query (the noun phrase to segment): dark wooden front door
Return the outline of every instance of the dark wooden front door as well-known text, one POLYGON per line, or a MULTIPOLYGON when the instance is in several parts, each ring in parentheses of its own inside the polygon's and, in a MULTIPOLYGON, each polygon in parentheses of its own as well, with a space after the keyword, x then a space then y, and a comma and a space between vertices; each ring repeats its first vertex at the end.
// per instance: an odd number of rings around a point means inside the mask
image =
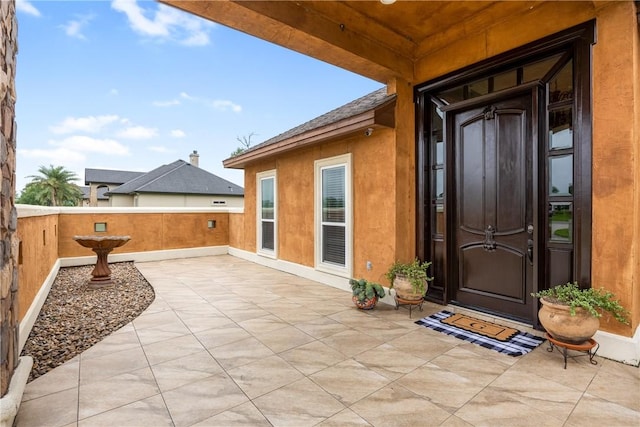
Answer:
POLYGON ((455 173, 455 217, 454 221, 455 259, 453 265, 455 282, 453 301, 458 304, 514 318, 530 321, 533 313, 531 296, 534 264, 533 181, 532 95, 513 96, 453 112, 451 122, 454 143, 455 173))

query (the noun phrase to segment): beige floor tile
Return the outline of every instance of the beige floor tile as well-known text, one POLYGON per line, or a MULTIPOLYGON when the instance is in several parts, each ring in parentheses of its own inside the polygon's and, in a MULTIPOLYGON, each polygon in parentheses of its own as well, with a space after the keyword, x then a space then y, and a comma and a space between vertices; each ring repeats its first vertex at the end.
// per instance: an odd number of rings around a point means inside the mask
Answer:
POLYGON ((301 373, 281 358, 274 355, 239 367, 228 371, 228 373, 247 395, 252 399, 298 380, 304 376, 301 373))
POLYGON ((392 339, 389 343, 401 352, 411 354, 427 361, 443 354, 455 347, 459 345, 462 341, 448 336, 431 331, 423 327, 421 327, 413 331, 396 339, 392 339))
POLYGON ((321 388, 306 378, 299 380, 260 397, 254 400, 254 404, 267 418, 273 426, 290 426, 294 427, 313 426, 343 410, 346 407, 321 388))
POLYGON ((435 404, 451 413, 453 413, 460 408, 475 396, 483 389, 483 385, 477 384, 473 380, 461 375, 457 372, 450 371, 437 366, 431 363, 428 363, 401 378, 397 382, 411 391, 426 398, 435 404))
POLYGON ((608 360, 603 360, 601 368, 587 389, 587 393, 628 408, 635 411, 640 411, 640 369, 637 367, 626 365, 608 360))
POLYGON ((544 343, 528 354, 518 357, 518 362, 510 369, 538 375, 545 378, 580 391, 585 391, 596 375, 601 367, 604 359, 598 358, 598 365, 592 365, 589 361, 588 357, 581 357, 568 360, 566 369, 565 369, 562 355, 556 350, 552 352, 547 352, 548 344, 544 343))
POLYGON ((202 351, 197 353, 152 366, 153 373, 160 389, 163 392, 197 381, 222 372, 222 368, 207 351, 202 351))
POLYGON ((315 311, 305 308, 300 308, 298 307, 294 309, 282 310, 269 310, 272 314, 286 322, 293 325, 300 323, 306 322, 319 319, 323 317, 322 314, 318 313, 315 311))
POLYGON ((350 330, 348 327, 334 320, 327 317, 321 317, 321 318, 309 320, 304 322, 298 323, 295 326, 309 335, 317 339, 325 338, 332 335, 350 330))
POLYGON ((234 323, 207 330, 194 332, 194 336, 199 340, 204 347, 209 348, 213 348, 250 338, 252 336, 246 330, 238 326, 234 323))
POLYGON ((585 426, 615 426, 617 427, 636 426, 640 425, 640 412, 632 410, 626 407, 610 402, 601 400, 594 396, 586 393, 567 420, 566 426, 574 427, 585 426))
POLYGON ((255 337, 261 342, 268 347, 275 353, 280 353, 305 344, 315 340, 315 339, 298 329, 292 326, 286 326, 286 327, 265 333, 254 333, 255 337))
POLYGON ((107 354, 97 357, 90 358, 86 360, 80 354, 80 361, 81 365, 80 374, 80 379, 81 383, 86 383, 93 382, 128 372, 134 371, 149 366, 142 347, 138 346, 127 350, 123 350, 115 353, 107 354))
POLYGON ((344 354, 348 356, 353 356, 381 345, 384 341, 359 332, 354 330, 348 330, 323 338, 321 341, 344 354))
POLYGON ((280 354, 280 356, 305 375, 309 375, 341 362, 347 358, 344 354, 319 341, 315 341, 285 352, 280 354))
POLYGON ((65 426, 76 422, 78 414, 77 410, 78 406, 78 390, 74 388, 47 395, 42 397, 22 402, 15 421, 16 427, 43 427, 41 426, 54 427, 65 426))
POLYGON ((354 356, 355 360, 372 370, 390 379, 395 380, 408 373, 425 364, 427 362, 422 359, 398 350, 390 344, 384 344, 354 356))
POLYGON ((114 426, 125 427, 147 427, 174 426, 161 395, 158 394, 99 414, 79 421, 78 427, 110 427, 114 426))
POLYGON ((348 359, 342 362, 311 375, 309 378, 328 392, 344 404, 348 406, 368 395, 380 389, 389 384, 390 380, 383 376, 378 374, 352 359, 348 359))
POLYGON ((485 386, 492 382, 509 368, 509 365, 500 360, 492 351, 482 355, 472 351, 459 347, 455 347, 445 353, 431 360, 433 364, 448 371, 455 372, 459 375, 471 380, 474 385, 485 386))
POLYGON ((81 420, 100 413, 150 397, 159 393, 160 391, 154 378, 150 368, 146 367, 138 370, 103 379, 88 383, 81 384, 79 390, 78 419, 81 420))
POLYGON ((224 309, 223 312, 228 318, 237 323, 260 318, 271 315, 271 313, 267 311, 253 305, 251 305, 247 308, 240 308, 224 309))
POLYGON ((247 397, 229 376, 222 374, 217 374, 175 389, 162 394, 176 427, 190 426, 237 406, 248 401, 247 397))
POLYGON ((473 425, 469 423, 454 415, 452 415, 439 425, 442 427, 473 427, 473 425))
POLYGON ((253 334, 258 333, 263 333, 270 332, 289 326, 287 323, 280 319, 275 316, 269 314, 269 315, 253 319, 238 322, 238 324, 249 332, 253 334))
POLYGON ((386 387, 368 396, 351 406, 354 412, 374 426, 430 426, 439 424, 448 418, 450 414, 427 400, 407 390, 399 385, 395 384, 386 387))
POLYGON ((225 411, 217 415, 213 416, 193 425, 192 427, 249 427, 272 426, 260 411, 255 406, 252 402, 247 402, 225 411))
POLYGON ((191 334, 150 344, 142 347, 150 365, 152 365, 179 358, 202 351, 205 347, 191 334))
POLYGON ((274 352, 267 347, 254 337, 250 337, 243 340, 233 342, 225 345, 209 348, 208 350, 223 367, 228 370, 259 360, 275 355, 274 352))
POLYGON ((137 331, 150 327, 154 328, 164 324, 181 323, 179 318, 173 310, 164 310, 166 311, 161 311, 147 314, 146 312, 142 314, 132 322, 137 331))
POLYGON ((532 406, 522 403, 509 393, 498 391, 491 389, 485 389, 455 413, 456 416, 473 425, 484 426, 563 426, 564 419, 559 419, 550 415, 543 410, 536 409, 532 406))
POLYGON ((337 414, 322 422, 317 426, 322 427, 354 427, 371 426, 371 424, 366 421, 361 417, 350 409, 345 409, 337 414))
POLYGON ((130 327, 125 331, 119 331, 106 337, 101 341, 92 347, 83 352, 82 356, 84 360, 109 354, 115 353, 120 351, 138 347, 140 347, 140 342, 137 334, 134 328, 130 327))
POLYGON ((503 392, 510 395, 510 397, 546 413, 556 418, 563 420, 567 418, 582 395, 582 392, 558 383, 535 374, 509 370, 495 380, 489 387, 490 389, 503 392))
POLYGON ((45 375, 41 376, 30 382, 26 386, 22 398, 23 402, 65 390, 77 388, 79 383, 80 367, 80 356, 76 357, 59 366, 45 375))

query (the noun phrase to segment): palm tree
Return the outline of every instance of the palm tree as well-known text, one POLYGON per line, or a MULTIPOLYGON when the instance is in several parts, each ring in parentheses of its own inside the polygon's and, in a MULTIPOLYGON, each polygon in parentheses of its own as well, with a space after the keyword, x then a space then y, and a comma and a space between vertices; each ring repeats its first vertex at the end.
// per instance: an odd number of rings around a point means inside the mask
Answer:
POLYGON ((72 182, 78 179, 77 175, 74 172, 67 170, 62 166, 56 166, 50 165, 50 167, 40 166, 38 171, 41 175, 33 175, 26 177, 33 179, 26 187, 31 187, 36 199, 41 205, 54 206, 76 206, 79 200, 82 196, 82 192, 77 185, 72 182))

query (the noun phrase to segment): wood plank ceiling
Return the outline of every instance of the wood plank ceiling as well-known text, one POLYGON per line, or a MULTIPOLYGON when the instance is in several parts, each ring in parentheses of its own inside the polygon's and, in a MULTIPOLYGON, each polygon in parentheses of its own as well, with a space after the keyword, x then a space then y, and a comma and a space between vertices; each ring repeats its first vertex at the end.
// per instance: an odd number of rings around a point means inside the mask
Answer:
POLYGON ((453 40, 482 32, 486 28, 518 14, 525 13, 545 2, 541 1, 412 1, 400 0, 387 6, 379 1, 298 1, 160 0, 161 2, 327 62, 384 83, 398 77, 410 82, 414 82, 415 64, 419 59, 446 46, 453 40))

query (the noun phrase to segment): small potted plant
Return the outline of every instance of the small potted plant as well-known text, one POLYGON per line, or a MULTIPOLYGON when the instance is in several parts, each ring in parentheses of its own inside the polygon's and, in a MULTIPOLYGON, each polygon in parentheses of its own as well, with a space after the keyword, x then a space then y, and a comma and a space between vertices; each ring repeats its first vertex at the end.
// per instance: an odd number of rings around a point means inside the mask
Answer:
POLYGON ((383 298, 385 294, 384 288, 380 284, 368 281, 364 279, 350 279, 349 282, 353 291, 352 300, 356 306, 360 309, 366 310, 374 308, 379 298, 383 298))
POLYGON ((560 341, 575 344, 580 344, 589 340, 599 328, 601 315, 603 311, 610 313, 616 320, 624 324, 628 324, 628 313, 615 297, 614 294, 603 289, 597 289, 591 288, 581 289, 577 282, 562 284, 549 289, 530 294, 539 299, 542 304, 538 316, 540 322, 550 336, 560 341))
POLYGON ((431 266, 431 262, 426 261, 422 263, 419 259, 415 258, 411 263, 403 263, 398 261, 394 262, 384 276, 390 281, 390 288, 395 289, 397 297, 402 300, 413 301, 422 300, 428 288, 428 281, 433 280, 433 277, 429 277, 427 272, 429 267, 431 266))

